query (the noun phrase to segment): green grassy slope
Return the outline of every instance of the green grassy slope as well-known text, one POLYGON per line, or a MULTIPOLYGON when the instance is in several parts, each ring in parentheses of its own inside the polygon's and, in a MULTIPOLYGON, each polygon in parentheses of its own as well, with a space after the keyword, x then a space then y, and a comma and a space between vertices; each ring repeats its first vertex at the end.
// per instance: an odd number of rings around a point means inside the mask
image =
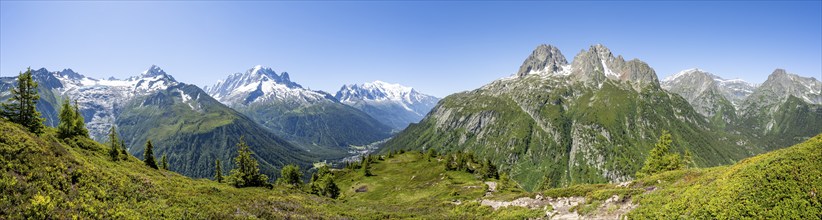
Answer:
POLYGON ((452 219, 458 218, 479 219, 519 219, 544 215, 544 211, 521 208, 505 208, 495 211, 474 201, 484 194, 482 181, 470 173, 445 171, 442 162, 424 160, 419 153, 408 153, 373 164, 372 171, 375 176, 363 177, 357 172, 343 170, 333 172, 342 190, 342 197, 337 199, 314 196, 301 191, 279 186, 272 188, 236 188, 204 179, 192 179, 170 171, 150 169, 134 157, 112 163, 104 146, 85 137, 61 142, 56 138, 54 128, 38 138, 20 126, 0 119, 0 210, 0 219, 67 219, 71 218, 88 219, 350 219, 401 218, 452 219), (352 187, 366 186, 369 192, 355 193, 352 187), (464 201, 461 205, 452 204, 456 200, 464 201))
POLYGON ((677 171, 673 171, 638 180, 632 186, 636 188, 656 189, 651 192, 636 196, 634 202, 639 203, 639 207, 631 212, 629 217, 639 219, 738 219, 745 218, 768 219, 822 219, 822 164, 822 135, 817 135, 806 142, 787 148, 749 158, 731 166, 677 171))
POLYGON ((308 195, 263 188, 247 188, 239 189, 207 180, 193 180, 173 172, 151 169, 132 156, 124 161, 113 162, 109 159, 104 146, 83 137, 65 144, 57 140, 52 129, 41 137, 33 136, 18 125, 0 121, 0 171, 0 218, 7 219, 35 218, 126 219, 158 219, 207 218, 218 219, 255 217, 268 218, 286 218, 290 217, 313 218, 329 217, 326 213, 316 211, 325 199, 308 195))

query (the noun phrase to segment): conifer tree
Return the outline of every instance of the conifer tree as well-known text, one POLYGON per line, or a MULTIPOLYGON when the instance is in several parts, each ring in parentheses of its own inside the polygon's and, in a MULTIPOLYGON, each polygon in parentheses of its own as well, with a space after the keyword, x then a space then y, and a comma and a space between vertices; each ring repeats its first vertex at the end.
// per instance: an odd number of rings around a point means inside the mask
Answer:
POLYGON ((636 174, 637 178, 642 178, 642 177, 666 171, 674 170, 683 168, 684 164, 679 154, 670 152, 671 150, 672 138, 670 132, 663 130, 662 134, 655 146, 651 151, 643 166, 636 174))
POLYGON ((683 156, 683 163, 685 167, 696 167, 695 161, 694 161, 692 153, 690 150, 686 150, 683 156))
POLYGON ((445 168, 447 171, 452 171, 457 169, 456 164, 455 166, 456 161, 454 159, 455 155, 445 155, 446 159, 445 168))
POLYGON ((112 126, 110 130, 109 137, 109 145, 110 149, 109 150, 109 154, 111 158, 113 161, 117 161, 119 159, 121 146, 118 146, 122 143, 119 139, 115 126, 112 126))
POLYGON ((75 100, 74 107, 74 116, 73 120, 74 120, 73 130, 74 130, 73 134, 76 135, 87 137, 89 136, 88 130, 86 129, 84 121, 84 118, 79 110, 77 100, 75 100))
POLYGON ((335 198, 334 199, 338 197, 340 193, 340 189, 339 188, 334 181, 332 175, 325 175, 320 179, 320 183, 322 184, 320 195, 324 195, 331 198, 335 198))
POLYGON ((214 179, 219 183, 221 183, 223 182, 223 178, 222 173, 221 163, 219 159, 216 159, 215 164, 215 175, 214 179))
POLYGON ((158 169, 158 167, 153 154, 153 145, 152 145, 150 140, 148 140, 146 144, 146 147, 144 153, 144 163, 148 166, 155 169, 158 169))
POLYGON ((164 152, 161 158, 161 168, 165 170, 168 170, 168 164, 167 157, 165 153, 164 152))
POLYGON ((88 130, 86 129, 83 116, 80 113, 78 104, 76 100, 73 107, 70 103, 71 99, 67 97, 63 99, 60 112, 58 116, 60 121, 58 124, 58 138, 70 138, 76 136, 81 136, 88 137, 88 130))
POLYGON ((373 175, 370 170, 370 159, 367 159, 371 157, 366 157, 366 159, 362 161, 361 170, 362 174, 367 177, 373 175))
POLYGON ((498 179, 499 177, 496 167, 489 161, 491 160, 486 159, 482 165, 480 172, 480 175, 484 178, 490 179, 493 178, 498 179))
POLYGON ((119 145, 121 149, 121 154, 126 157, 127 159, 129 155, 130 157, 130 155, 127 150, 125 143, 123 139, 120 139, 120 145, 119 145))
POLYGON ((58 130, 58 137, 62 139, 72 137, 74 130, 75 113, 73 108, 71 107, 69 98, 64 98, 61 107, 60 112, 58 116, 59 117, 58 130))
POLYGON ((40 97, 38 93, 38 83, 33 80, 31 69, 29 67, 25 73, 20 73, 17 78, 17 86, 11 89, 11 97, 8 99, 8 103, 2 103, 0 114, 11 122, 23 125, 25 127, 31 132, 38 135, 43 133, 45 127, 43 123, 45 119, 41 118, 41 114, 36 109, 36 105, 40 97))
POLYGON ((302 179, 302 174, 298 165, 290 164, 285 166, 281 169, 281 178, 276 181, 280 184, 286 185, 294 187, 298 187, 302 185, 303 184, 302 179))
POLYGON ((238 148, 238 154, 235 158, 235 168, 231 170, 228 179, 230 183, 236 187, 264 186, 268 180, 268 176, 264 174, 260 173, 257 160, 253 158, 252 153, 248 146, 241 136, 239 143, 237 144, 238 148))
POLYGON ((335 183, 331 172, 328 166, 321 166, 312 176, 311 182, 309 183, 309 187, 310 193, 318 195, 326 196, 332 198, 336 198, 339 194, 339 187, 335 183))

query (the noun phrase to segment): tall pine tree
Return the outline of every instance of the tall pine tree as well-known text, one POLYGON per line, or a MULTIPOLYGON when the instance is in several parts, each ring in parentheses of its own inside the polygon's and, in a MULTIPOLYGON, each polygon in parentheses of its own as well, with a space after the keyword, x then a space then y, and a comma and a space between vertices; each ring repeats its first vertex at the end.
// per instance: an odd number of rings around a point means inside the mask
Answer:
POLYGON ((74 111, 75 117, 73 118, 74 122, 73 128, 74 130, 74 135, 85 136, 83 137, 88 137, 89 133, 85 126, 84 118, 81 113, 79 109, 77 100, 73 100, 75 101, 74 106, 74 111))
POLYGON ((85 126, 84 121, 84 117, 80 113, 77 101, 75 100, 74 106, 70 106, 71 99, 67 97, 62 102, 60 113, 58 116, 60 121, 58 125, 58 138, 70 138, 76 136, 81 136, 88 137, 88 131, 85 126))
POLYGON ((0 114, 11 122, 23 125, 25 127, 31 132, 39 135, 43 133, 45 127, 43 123, 44 119, 40 117, 41 115, 36 109, 36 104, 40 97, 38 93, 38 83, 33 80, 31 69, 27 67, 27 72, 18 74, 17 82, 17 86, 11 89, 11 96, 8 101, 8 103, 2 103, 2 110, 0 114))
POLYGON ((636 177, 640 178, 665 171, 675 170, 680 169, 685 167, 685 164, 679 154, 671 152, 672 142, 672 136, 667 130, 663 130, 662 134, 647 158, 642 168, 636 173, 636 177))
POLYGON ((148 140, 146 144, 146 147, 144 153, 144 163, 148 166, 155 169, 158 169, 157 162, 156 164, 155 158, 153 152, 153 145, 152 145, 150 140, 148 140))
POLYGON ((73 108, 71 107, 69 98, 64 98, 61 107, 60 112, 58 116, 59 117, 58 130, 58 137, 62 139, 72 137, 74 132, 75 119, 75 113, 73 108))
POLYGON ((119 159, 121 146, 119 146, 121 143, 119 136, 116 131, 116 127, 112 126, 110 130, 109 137, 109 154, 111 158, 113 161, 117 161, 119 159))
POLYGON ((277 180, 278 183, 294 187, 298 187, 302 185, 302 175, 303 175, 300 171, 300 170, 299 166, 291 164, 284 166, 281 170, 281 175, 280 179, 277 180))
POLYGON ((216 162, 215 169, 215 176, 214 178, 218 183, 222 183, 223 181, 223 177, 222 172, 221 163, 219 159, 216 159, 215 164, 216 162))
POLYGON ((230 174, 228 179, 230 183, 236 187, 263 186, 268 182, 268 176, 260 172, 257 160, 252 157, 252 153, 250 150, 248 145, 244 142, 242 136, 239 143, 237 144, 238 148, 238 154, 235 158, 235 168, 230 171, 230 174))

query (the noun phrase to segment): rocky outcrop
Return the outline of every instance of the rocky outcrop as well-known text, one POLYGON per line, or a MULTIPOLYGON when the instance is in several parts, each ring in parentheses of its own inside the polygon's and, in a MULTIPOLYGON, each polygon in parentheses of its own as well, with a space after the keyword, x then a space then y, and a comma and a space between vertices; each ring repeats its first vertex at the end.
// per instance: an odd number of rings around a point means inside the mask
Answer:
POLYGON ((559 49, 552 45, 541 44, 537 47, 522 64, 517 73, 518 78, 534 73, 543 73, 548 74, 555 73, 561 70, 563 66, 569 64, 565 57, 560 51, 559 49))

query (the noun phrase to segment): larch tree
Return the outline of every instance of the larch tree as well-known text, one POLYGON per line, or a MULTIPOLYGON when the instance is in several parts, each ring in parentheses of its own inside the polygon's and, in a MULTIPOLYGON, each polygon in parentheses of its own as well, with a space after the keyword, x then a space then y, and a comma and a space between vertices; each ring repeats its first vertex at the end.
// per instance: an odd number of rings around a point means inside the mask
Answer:
POLYGON ((260 172, 259 166, 257 160, 253 158, 252 153, 248 145, 244 142, 242 136, 239 143, 237 144, 238 148, 237 156, 234 160, 235 164, 235 168, 231 170, 228 179, 230 183, 236 187, 264 186, 268 180, 268 176, 260 172))
POLYGON ((120 149, 123 148, 119 145, 122 143, 120 140, 119 136, 116 131, 116 127, 112 126, 110 129, 109 135, 109 154, 111 158, 113 161, 117 161, 119 158, 121 153, 120 149))
POLYGON ((280 179, 278 179, 277 183, 293 187, 298 187, 302 185, 303 184, 302 179, 302 175, 303 175, 300 171, 300 170, 299 166, 293 164, 289 164, 289 165, 284 166, 281 171, 281 175, 280 179))
POLYGON ((685 167, 685 165, 679 154, 671 152, 672 144, 672 137, 669 131, 663 130, 662 134, 647 158, 642 168, 636 173, 636 177, 640 178, 665 171, 675 170, 680 169, 685 167))
POLYGON ((36 105, 40 97, 38 93, 38 83, 34 81, 31 70, 29 67, 25 73, 20 73, 17 78, 17 86, 11 89, 11 97, 9 98, 7 103, 2 103, 2 110, 0 114, 11 122, 23 125, 25 127, 31 132, 39 135, 43 133, 45 128, 43 121, 45 120, 37 110, 36 105))
POLYGON ((77 100, 73 100, 75 101, 74 105, 74 109, 75 117, 73 118, 74 122, 73 128, 74 130, 74 135, 88 137, 89 133, 86 127, 85 126, 84 118, 81 113, 79 107, 77 100))

